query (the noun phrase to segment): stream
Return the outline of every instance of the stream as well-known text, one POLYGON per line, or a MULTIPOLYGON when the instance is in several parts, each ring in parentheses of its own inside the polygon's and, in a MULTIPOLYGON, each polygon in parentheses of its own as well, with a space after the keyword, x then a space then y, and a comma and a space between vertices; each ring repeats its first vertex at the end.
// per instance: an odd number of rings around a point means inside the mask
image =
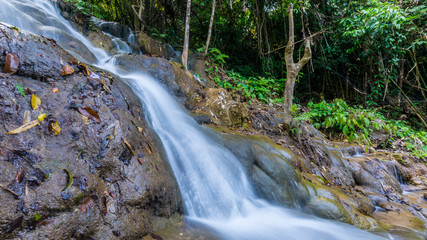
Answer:
MULTIPOLYGON (((278 239, 297 240, 312 239, 321 240, 344 239, 360 239, 371 240, 383 238, 347 224, 315 217, 297 211, 276 206, 271 204, 257 196, 243 167, 238 159, 228 150, 223 147, 208 135, 203 128, 196 123, 161 85, 158 81, 142 73, 124 71, 115 64, 115 57, 101 49, 97 48, 67 21, 61 15, 55 4, 47 0, 0 0, 0 21, 10 24, 33 33, 54 39, 61 46, 79 59, 118 75, 131 86, 135 93, 144 104, 148 122, 160 138, 170 165, 180 188, 187 220, 203 225, 210 229, 221 239, 278 239), (95 59, 86 54, 83 50, 89 50, 95 59)), ((116 46, 125 52, 130 50, 124 41, 115 40, 116 46)))

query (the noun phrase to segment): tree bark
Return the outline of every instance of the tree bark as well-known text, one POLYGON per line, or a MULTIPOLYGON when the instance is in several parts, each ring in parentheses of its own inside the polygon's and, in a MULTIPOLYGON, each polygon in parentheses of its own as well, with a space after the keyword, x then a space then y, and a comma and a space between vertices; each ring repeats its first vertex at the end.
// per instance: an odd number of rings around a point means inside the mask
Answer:
POLYGON ((212 5, 212 9, 210 21, 208 32, 207 40, 206 43, 203 56, 206 56, 208 51, 209 46, 212 33, 213 24, 214 20, 215 9, 216 5, 216 0, 213 0, 212 5))
MULTIPOLYGON (((405 59, 402 57, 400 60, 400 67, 399 84, 399 88, 402 89, 403 80, 404 76, 404 65, 405 59)), ((398 106, 400 107, 402 99, 401 92, 402 91, 399 91, 398 96, 398 106)))
POLYGON ((188 49, 189 45, 189 40, 190 22, 191 4, 191 0, 187 0, 186 18, 185 27, 185 33, 183 50, 182 55, 182 63, 185 69, 187 70, 188 49))
POLYGON ((285 129, 289 129, 291 124, 292 120, 291 108, 293 103, 293 97, 296 78, 298 73, 305 64, 310 60, 311 56, 310 38, 308 36, 305 40, 305 48, 303 57, 297 62, 299 63, 294 63, 293 54, 294 49, 295 45, 294 34, 293 4, 291 3, 288 8, 289 20, 289 38, 288 43, 285 50, 285 57, 287 72, 287 77, 285 89, 284 94, 284 118, 283 125, 285 129))

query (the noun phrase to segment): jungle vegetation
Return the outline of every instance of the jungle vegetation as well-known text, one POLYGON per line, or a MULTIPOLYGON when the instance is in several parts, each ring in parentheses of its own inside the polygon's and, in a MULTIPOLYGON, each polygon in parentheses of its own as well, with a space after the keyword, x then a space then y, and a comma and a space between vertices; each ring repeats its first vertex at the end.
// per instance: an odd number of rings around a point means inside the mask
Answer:
POLYGON ((288 58, 305 60, 304 66, 292 73, 296 81, 294 94, 289 107, 294 119, 313 121, 316 127, 331 131, 352 141, 371 143, 369 136, 374 129, 381 129, 390 133, 397 139, 404 139, 406 147, 420 157, 427 157, 426 137, 427 119, 427 5, 419 0, 313 0, 307 1, 287 0, 80 0, 66 0, 74 3, 79 9, 105 20, 117 21, 137 31, 144 31, 152 37, 170 44, 177 50, 183 50, 187 21, 189 37, 188 46, 189 51, 203 53, 208 60, 206 69, 212 79, 218 86, 240 93, 249 104, 257 102, 271 104, 283 104, 285 88, 290 77, 288 58), (308 47, 310 50, 310 58, 304 59, 308 47), (293 43, 292 51, 287 51, 291 39, 293 43), (288 10, 293 5, 293 11, 288 10))

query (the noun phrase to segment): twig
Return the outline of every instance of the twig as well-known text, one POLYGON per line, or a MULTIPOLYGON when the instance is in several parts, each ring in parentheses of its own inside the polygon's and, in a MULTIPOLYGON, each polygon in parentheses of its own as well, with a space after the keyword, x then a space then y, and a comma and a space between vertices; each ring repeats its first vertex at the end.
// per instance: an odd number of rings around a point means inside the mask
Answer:
MULTIPOLYGON (((280 47, 276 49, 272 50, 268 52, 264 53, 261 52, 262 55, 267 55, 276 51, 286 48, 287 45, 280 47)), ((327 32, 325 31, 321 31, 316 33, 315 33, 312 35, 308 36, 308 38, 311 38, 323 33, 327 32)), ((293 44, 297 44, 306 40, 304 39, 297 41, 293 44)))
POLYGON ((14 195, 19 198, 20 196, 20 195, 7 187, 4 186, 0 184, 0 187, 4 190, 8 192, 13 194, 14 195))
POLYGON ((0 29, 5 36, 10 39, 12 38, 1 28, 0 29))

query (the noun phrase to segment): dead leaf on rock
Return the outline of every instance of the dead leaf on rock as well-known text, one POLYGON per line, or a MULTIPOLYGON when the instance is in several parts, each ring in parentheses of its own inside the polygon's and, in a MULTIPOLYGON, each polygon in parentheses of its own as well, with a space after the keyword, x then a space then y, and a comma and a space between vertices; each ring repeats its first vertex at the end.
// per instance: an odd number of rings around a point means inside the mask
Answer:
POLYGON ((73 175, 68 169, 60 168, 61 169, 66 173, 67 173, 68 179, 68 181, 67 186, 61 191, 64 191, 70 188, 72 185, 74 181, 74 177, 73 175))
POLYGON ((13 74, 18 70, 19 64, 19 60, 17 56, 13 53, 8 53, 6 56, 6 62, 4 70, 4 73, 8 73, 13 74))
POLYGON ((151 142, 146 142, 146 144, 145 148, 147 152, 147 153, 151 155, 153 150, 153 148, 150 143, 151 142))
POLYGON ((44 114, 41 114, 37 117, 40 122, 41 122, 45 119, 46 115, 46 113, 42 113, 44 114))
POLYGON ((90 76, 91 73, 88 67, 86 67, 88 66, 82 63, 81 63, 77 66, 83 70, 85 75, 88 76, 90 76))
POLYGON ((134 152, 130 144, 126 139, 122 138, 123 141, 128 148, 131 152, 133 156, 136 156, 139 163, 142 164, 143 164, 143 162, 141 158, 134 152))
POLYGON ((17 134, 23 132, 32 128, 36 126, 40 123, 38 119, 36 120, 30 121, 30 122, 23 125, 18 128, 17 128, 6 133, 7 134, 17 134))
POLYGON ((60 75, 62 76, 67 75, 73 74, 74 73, 74 69, 69 65, 64 65, 63 67, 60 75))
POLYGON ((33 93, 31 99, 31 103, 33 110, 39 109, 38 108, 41 103, 41 99, 35 95, 33 93))
POLYGON ((15 180, 17 181, 15 182, 21 183, 23 179, 25 171, 26 170, 22 169, 17 173, 15 180))
POLYGON ((56 134, 54 135, 58 135, 61 131, 61 129, 57 121, 56 121, 52 123, 51 124, 52 131, 56 134))
POLYGON ((23 124, 26 124, 30 122, 31 120, 31 115, 29 110, 28 110, 24 112, 24 117, 23 124))
POLYGON ((85 108, 79 107, 78 110, 81 114, 99 123, 101 122, 101 120, 97 112, 89 107, 83 107, 85 108))
POLYGON ((87 117, 83 115, 81 115, 83 121, 85 125, 88 125, 89 124, 89 120, 88 117, 87 117))
POLYGON ((21 216, 17 218, 13 221, 7 226, 6 233, 11 233, 16 229, 19 227, 21 227, 24 217, 22 216, 21 216))
POLYGON ((95 205, 95 201, 99 198, 96 195, 92 194, 91 194, 84 199, 82 204, 80 208, 81 212, 81 213, 85 213, 87 211, 92 207, 95 205))

